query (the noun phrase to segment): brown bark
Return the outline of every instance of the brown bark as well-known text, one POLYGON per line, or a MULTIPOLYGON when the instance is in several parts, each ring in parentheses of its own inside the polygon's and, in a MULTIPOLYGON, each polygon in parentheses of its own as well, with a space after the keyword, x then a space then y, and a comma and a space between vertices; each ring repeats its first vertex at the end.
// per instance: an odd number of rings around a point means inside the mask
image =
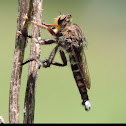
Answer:
MULTIPOLYGON (((13 64, 11 77, 10 88, 9 105, 9 123, 19 123, 19 100, 20 86, 22 70, 22 68, 19 64, 23 62, 25 49, 26 45, 26 41, 27 37, 23 36, 18 36, 16 35, 15 49, 14 54, 13 64)), ((30 0, 29 11, 28 10, 28 0, 20 0, 18 1, 19 5, 18 11, 17 24, 17 32, 20 31, 25 35, 27 35, 28 29, 29 24, 32 18, 32 0, 30 0), (28 14, 28 19, 25 19, 26 14, 28 14)))
MULTIPOLYGON (((34 118, 35 104, 35 100, 36 86, 37 82, 38 70, 39 64, 37 62, 33 61, 29 63, 29 69, 28 74, 27 85, 25 95, 24 112, 24 121, 22 122, 27 123, 32 123, 34 122, 34 118)), ((42 12, 42 1, 44 0, 33 0, 33 11, 34 13, 33 20, 40 24, 41 24, 42 12)), ((31 45, 30 54, 30 58, 34 57, 34 56, 39 58, 40 57, 41 49, 40 51, 40 46, 39 44, 35 44, 32 40, 31 45)), ((37 26, 33 24, 32 27, 32 37, 37 38, 40 36, 41 29, 37 26)))

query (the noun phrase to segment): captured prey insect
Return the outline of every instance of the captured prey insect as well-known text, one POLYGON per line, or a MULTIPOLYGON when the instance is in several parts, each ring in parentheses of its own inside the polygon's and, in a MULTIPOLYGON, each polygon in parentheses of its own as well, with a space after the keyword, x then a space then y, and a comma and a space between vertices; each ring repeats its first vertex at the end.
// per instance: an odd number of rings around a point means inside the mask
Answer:
MULTIPOLYGON (((77 86, 81 95, 82 100, 83 100, 82 104, 85 105, 85 110, 90 110, 91 106, 87 92, 87 88, 90 89, 90 85, 91 85, 89 73, 86 58, 84 48, 86 45, 86 41, 83 33, 79 27, 78 25, 74 24, 71 23, 71 18, 73 17, 69 14, 64 14, 59 16, 58 16, 53 24, 48 25, 44 23, 42 24, 37 24, 37 23, 33 21, 33 23, 40 27, 47 29, 50 33, 51 35, 55 36, 55 40, 38 40, 33 38, 36 43, 43 44, 50 44, 54 43, 58 44, 56 46, 51 53, 49 57, 49 59, 45 60, 42 62, 41 63, 42 66, 46 68, 46 67, 50 67, 50 65, 62 66, 66 66, 67 65, 67 61, 65 56, 64 49, 69 55, 69 59, 71 64, 71 68, 73 72, 73 75, 75 79, 77 86), (61 58, 63 63, 58 63, 53 61, 54 58, 56 54, 57 50, 59 50, 61 58)), ((22 65, 26 64, 26 63, 34 60, 38 62, 38 60, 37 58, 33 58, 31 59, 30 59, 24 63, 22 63, 22 65)))

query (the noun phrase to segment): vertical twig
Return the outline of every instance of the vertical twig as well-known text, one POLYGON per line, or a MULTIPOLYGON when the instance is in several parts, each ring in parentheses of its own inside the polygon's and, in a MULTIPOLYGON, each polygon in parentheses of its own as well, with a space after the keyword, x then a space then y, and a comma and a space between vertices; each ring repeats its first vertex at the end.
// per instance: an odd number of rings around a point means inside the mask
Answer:
MULTIPOLYGON (((20 84, 22 69, 22 67, 18 67, 20 66, 18 64, 23 61, 24 55, 24 51, 26 44, 26 39, 25 37, 21 38, 16 36, 15 50, 14 53, 13 65, 11 77, 10 87, 10 91, 9 108, 9 122, 12 123, 18 123, 19 121, 19 117, 18 119, 19 113, 19 98, 20 84)), ((28 0, 23 1, 19 0, 18 19, 17 17, 17 31, 21 31, 23 29, 23 25, 25 21, 25 19, 23 18, 27 12, 28 8, 28 0)))
MULTIPOLYGON (((16 34, 16 39, 14 55, 13 64, 12 72, 11 77, 10 88, 9 105, 9 123, 19 123, 19 101, 20 85, 21 80, 22 68, 19 64, 23 62, 24 57, 24 53, 26 44, 26 41, 27 37, 23 36, 17 36, 16 34)), ((24 35, 27 35, 28 29, 28 25, 31 19, 32 13, 32 5, 31 7, 32 0, 30 0, 30 4, 29 11, 28 10, 28 0, 20 0, 18 1, 19 5, 18 11, 17 24, 17 31, 21 31, 24 35), (26 15, 28 11, 28 18, 26 19, 24 18, 26 15)))
MULTIPOLYGON (((34 118, 35 104, 35 96, 37 80, 38 70, 38 64, 34 61, 29 63, 29 69, 28 74, 27 85, 25 95, 24 112, 24 123, 32 123, 34 122, 34 118)), ((34 14, 33 19, 35 21, 39 24, 41 24, 42 12, 42 4, 43 0, 33 0, 33 10, 34 14)), ((39 59, 40 55, 40 45, 38 44, 33 43, 35 42, 31 42, 30 57, 30 58, 34 56, 38 57, 39 59)), ((38 38, 40 35, 41 29, 35 25, 33 23, 32 30, 32 36, 36 38, 38 38)))

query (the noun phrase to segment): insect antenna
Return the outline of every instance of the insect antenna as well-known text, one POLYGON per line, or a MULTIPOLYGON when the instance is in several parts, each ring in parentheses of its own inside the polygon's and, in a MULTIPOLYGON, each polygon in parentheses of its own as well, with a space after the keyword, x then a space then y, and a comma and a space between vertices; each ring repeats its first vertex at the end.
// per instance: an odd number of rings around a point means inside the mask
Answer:
POLYGON ((63 15, 61 14, 63 13, 59 12, 60 15, 63 15))

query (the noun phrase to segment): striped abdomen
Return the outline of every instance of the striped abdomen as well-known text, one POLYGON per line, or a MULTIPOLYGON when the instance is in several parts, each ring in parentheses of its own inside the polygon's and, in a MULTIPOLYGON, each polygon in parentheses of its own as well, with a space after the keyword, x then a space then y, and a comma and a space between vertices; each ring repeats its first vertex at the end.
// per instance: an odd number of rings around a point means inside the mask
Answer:
MULTIPOLYGON (((78 66, 77 62, 74 56, 70 51, 69 53, 69 57, 71 64, 71 66, 75 80, 78 88, 81 95, 81 97, 83 101, 82 105, 83 104, 85 104, 85 102, 89 100, 87 92, 86 86, 84 82, 84 78, 82 76, 83 73, 80 72, 83 72, 83 68, 81 71, 80 68, 78 66)), ((78 59, 82 59, 80 55, 79 54, 78 59)), ((83 63, 81 62, 78 64, 80 65, 83 63)))

